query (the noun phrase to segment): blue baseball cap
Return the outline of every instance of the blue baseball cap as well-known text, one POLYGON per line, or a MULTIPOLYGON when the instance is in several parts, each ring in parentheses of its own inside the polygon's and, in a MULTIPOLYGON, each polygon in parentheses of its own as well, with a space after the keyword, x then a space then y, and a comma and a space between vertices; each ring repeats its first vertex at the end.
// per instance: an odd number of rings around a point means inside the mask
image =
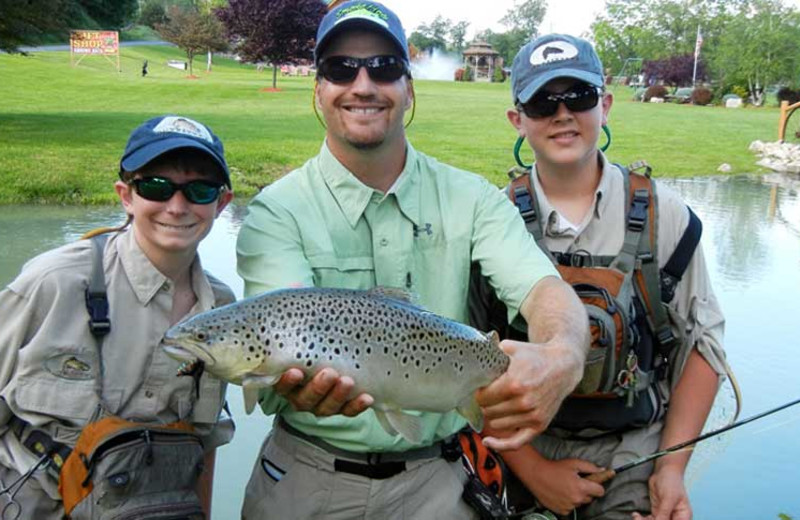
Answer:
POLYGON ((321 56, 326 45, 330 43, 333 37, 348 29, 362 29, 377 32, 387 37, 396 46, 407 63, 410 61, 407 42, 404 30, 400 21, 396 14, 378 2, 362 0, 355 0, 341 3, 323 17, 317 32, 314 54, 315 63, 318 64, 321 56))
POLYGON ((512 99, 514 103, 526 103, 544 85, 555 78, 566 77, 578 79, 600 88, 604 87, 604 72, 602 64, 592 45, 586 40, 568 35, 558 34, 550 34, 535 39, 523 46, 514 58, 511 71, 512 99))
POLYGON ((229 172, 224 156, 223 144, 217 136, 206 126, 192 119, 175 115, 167 115, 151 118, 131 132, 120 163, 120 176, 125 172, 135 172, 165 153, 176 149, 187 148, 200 150, 210 156, 219 166, 226 185, 231 188, 229 172))

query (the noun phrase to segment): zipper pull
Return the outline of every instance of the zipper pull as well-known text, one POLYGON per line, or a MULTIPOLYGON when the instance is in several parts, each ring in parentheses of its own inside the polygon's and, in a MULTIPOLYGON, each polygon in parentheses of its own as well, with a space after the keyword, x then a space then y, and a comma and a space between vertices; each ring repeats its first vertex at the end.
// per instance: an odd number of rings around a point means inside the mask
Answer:
POLYGON ((150 466, 153 462, 153 451, 151 439, 149 430, 145 429, 143 433, 143 436, 147 447, 145 461, 146 465, 150 466))

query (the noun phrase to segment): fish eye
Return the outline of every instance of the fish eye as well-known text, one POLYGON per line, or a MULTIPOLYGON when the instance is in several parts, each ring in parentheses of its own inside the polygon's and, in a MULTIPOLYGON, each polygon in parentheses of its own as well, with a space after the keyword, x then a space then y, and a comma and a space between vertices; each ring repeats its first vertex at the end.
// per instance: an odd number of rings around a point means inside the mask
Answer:
POLYGON ((202 341, 206 340, 207 336, 206 333, 202 332, 203 331, 199 331, 195 333, 196 340, 197 339, 201 341, 202 341))

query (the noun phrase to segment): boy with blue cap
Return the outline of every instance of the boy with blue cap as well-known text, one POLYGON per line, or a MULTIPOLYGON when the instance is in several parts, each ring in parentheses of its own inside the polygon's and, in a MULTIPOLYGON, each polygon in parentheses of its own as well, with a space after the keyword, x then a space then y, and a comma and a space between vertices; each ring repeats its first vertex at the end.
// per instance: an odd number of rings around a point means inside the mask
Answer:
POLYGON ((187 117, 168 115, 150 119, 132 131, 121 159, 116 190, 127 216, 126 224, 96 238, 70 243, 29 260, 18 277, 0 292, 0 483, 0 508, 27 519, 99 518, 101 513, 128 517, 130 507, 173 518, 203 518, 210 514, 215 447, 230 441, 233 431, 231 421, 219 422, 226 384, 206 374, 195 378, 175 377, 180 366, 159 347, 164 331, 183 318, 234 301, 232 290, 203 270, 196 249, 233 196, 222 142, 205 125, 187 117), (149 460, 147 466, 161 468, 171 482, 147 496, 129 494, 147 487, 137 466, 121 467, 109 482, 114 491, 98 499, 90 496, 66 512, 60 486, 91 488, 92 482, 64 482, 67 473, 60 472, 85 427, 110 416, 149 425, 188 423, 203 444, 194 454, 196 464, 176 468, 177 458, 149 460), (181 496, 177 502, 159 498, 160 491, 181 496), (104 288, 105 305, 96 303, 104 288))
MULTIPOLYGON (((482 177, 445 165, 415 150, 405 137, 404 115, 415 102, 405 34, 396 14, 377 2, 353 1, 338 5, 325 16, 318 30, 315 57, 317 67, 316 102, 326 125, 326 139, 318 156, 263 190, 251 203, 237 243, 238 265, 248 296, 277 288, 305 286, 362 289, 378 286, 401 287, 419 295, 419 303, 435 313, 466 322, 470 265, 479 265, 510 310, 509 317, 527 319, 529 339, 502 344, 512 360, 508 372, 476 395, 489 424, 516 431, 510 439, 485 439, 497 448, 518 447, 547 426, 561 400, 577 382, 587 343, 586 319, 576 297, 537 248, 505 196, 482 177)), ((457 519, 478 518, 461 497, 466 477, 452 438, 466 423, 457 413, 420 413, 421 442, 413 443, 384 431, 371 407, 371 395, 351 395, 355 382, 327 368, 305 381, 301 370, 289 369, 275 386, 262 393, 262 412, 277 415, 275 426, 258 455, 245 496, 242 518, 411 519, 457 519)))
POLYGON ((686 248, 682 239, 694 215, 672 190, 654 181, 611 164, 597 145, 605 129, 614 98, 605 90, 602 63, 589 42, 569 35, 549 34, 526 44, 514 58, 511 79, 513 107, 506 115, 520 137, 514 154, 520 166, 519 145, 527 141, 536 159, 508 189, 530 231, 567 281, 572 282, 587 303, 593 293, 618 298, 634 293, 631 305, 617 311, 609 304, 607 313, 621 313, 625 328, 606 338, 603 317, 590 313, 594 341, 583 380, 562 407, 549 429, 527 446, 501 454, 507 465, 543 507, 563 515, 575 510, 575 518, 611 520, 648 517, 657 519, 689 520, 692 512, 682 477, 690 455, 682 451, 616 475, 605 487, 586 477, 695 437, 703 426, 726 367, 722 345, 724 319, 712 289, 700 247, 686 248), (616 352, 628 352, 610 387, 601 387, 590 378, 606 373, 616 352), (663 281, 675 257, 686 261, 672 288, 655 281, 655 288, 649 286, 648 269, 663 281), (601 285, 610 278, 617 287, 601 285))

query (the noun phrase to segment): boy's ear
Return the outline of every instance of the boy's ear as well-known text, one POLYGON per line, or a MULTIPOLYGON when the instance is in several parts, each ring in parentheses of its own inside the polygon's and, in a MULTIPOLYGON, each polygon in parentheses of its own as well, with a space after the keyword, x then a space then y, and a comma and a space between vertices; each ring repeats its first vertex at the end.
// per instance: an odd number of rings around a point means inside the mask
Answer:
POLYGON ((227 189, 223 192, 222 192, 217 202, 216 213, 215 218, 219 217, 227 205, 231 202, 234 196, 233 190, 227 189))
POLYGON ((122 203, 123 207, 128 215, 133 215, 133 210, 132 206, 133 204, 133 199, 132 195, 133 189, 132 185, 127 184, 121 180, 114 183, 115 190, 122 203))
POLYGON ((524 132, 522 125, 521 115, 519 111, 514 108, 507 110, 506 114, 509 121, 517 130, 520 137, 525 137, 524 132))

